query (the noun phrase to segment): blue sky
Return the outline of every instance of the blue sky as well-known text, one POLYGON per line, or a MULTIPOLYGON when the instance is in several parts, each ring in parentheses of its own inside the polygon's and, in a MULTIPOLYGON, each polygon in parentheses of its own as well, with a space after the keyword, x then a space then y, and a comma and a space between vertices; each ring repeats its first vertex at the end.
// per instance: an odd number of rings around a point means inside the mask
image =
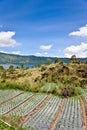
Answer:
POLYGON ((66 57, 70 57, 74 54, 78 57, 87 57, 87 0, 0 0, 0 52, 11 53, 25 55, 49 56, 66 57))

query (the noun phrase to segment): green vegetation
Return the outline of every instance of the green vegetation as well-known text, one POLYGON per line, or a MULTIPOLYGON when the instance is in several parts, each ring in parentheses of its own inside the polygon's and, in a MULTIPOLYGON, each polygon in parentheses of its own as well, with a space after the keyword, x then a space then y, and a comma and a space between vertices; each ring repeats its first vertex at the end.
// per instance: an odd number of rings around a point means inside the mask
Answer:
POLYGON ((57 58, 55 59, 55 63, 62 63, 61 59, 57 58))
POLYGON ((21 68, 24 68, 24 63, 21 63, 21 68))
POLYGON ((69 59, 73 62, 77 61, 76 55, 71 55, 73 56, 69 59))
POLYGON ((12 68, 12 71, 14 67, 15 66, 11 65, 9 67, 10 71, 12 68))
POLYGON ((50 59, 46 59, 48 60, 44 63, 47 65, 50 65, 51 64, 51 60, 50 59))
POLYGON ((82 91, 79 91, 85 88, 87 88, 87 63, 81 62, 80 63, 74 54, 71 58, 71 61, 67 64, 63 63, 61 60, 57 59, 56 59, 54 64, 51 64, 51 63, 50 59, 47 60, 44 65, 38 64, 38 68, 34 68, 26 69, 24 68, 24 64, 25 63, 21 64, 21 68, 15 68, 11 65, 8 70, 4 70, 1 66, 0 73, 0 88, 4 89, 6 88, 19 89, 27 91, 38 92, 52 93, 52 94, 64 96, 64 93, 69 93, 68 96, 73 96, 81 94, 82 91))
POLYGON ((2 66, 0 66, 0 70, 4 70, 4 67, 2 66))
POLYGON ((25 130, 22 128, 16 128, 12 126, 10 126, 6 124, 0 120, 0 130, 25 130))
MULTIPOLYGON (((84 123, 86 118, 83 118, 83 111, 86 116, 86 112, 87 94, 85 89, 83 92, 83 95, 80 96, 68 97, 70 93, 70 88, 71 88, 72 91, 74 89, 74 85, 70 87, 66 88, 63 90, 67 90, 68 94, 67 92, 68 95, 64 95, 69 98, 64 99, 58 96, 55 96, 51 94, 46 94, 39 93, 35 94, 30 92, 25 92, 18 96, 13 98, 14 99, 10 99, 19 93, 19 94, 24 91, 22 91, 13 89, 14 90, 8 90, 10 89, 4 90, 4 91, 0 89, 0 93, 1 97, 0 99, 0 103, 4 103, 4 104, 0 106, 0 121, 1 119, 0 126, 1 130, 24 130, 21 128, 24 128, 26 130, 34 130, 38 129, 43 130, 44 128, 47 130, 49 129, 52 123, 54 123, 55 119, 55 114, 56 116, 58 112, 60 114, 59 116, 59 120, 54 124, 56 128, 55 130, 57 130, 60 128, 64 128, 60 126, 63 125, 65 129, 70 128, 70 124, 71 125, 73 129, 74 124, 76 130, 79 128, 79 130, 81 130, 83 129, 82 124, 83 121, 84 123), (5 102, 4 101, 8 99, 12 100, 5 102), (18 104, 22 103, 21 104, 21 105, 18 104), (84 110, 83 108, 84 106, 84 110), (31 114, 32 113, 34 114, 31 114)), ((52 92, 54 88, 56 88, 61 89, 63 86, 62 87, 60 83, 57 87, 55 83, 46 83, 48 84, 42 83, 44 91, 49 91, 48 93, 51 91, 52 92)), ((76 88, 80 90, 81 92, 80 88, 76 88)), ((85 125, 86 127, 86 122, 85 125)))
MULTIPOLYGON (((67 63, 71 60, 68 58, 61 58, 59 59, 55 57, 54 58, 52 57, 43 57, 31 56, 33 55, 29 56, 23 56, 11 54, 0 53, 0 64, 22 64, 20 63, 28 64, 32 64, 37 65, 39 63, 43 64, 47 62, 48 59, 50 59, 51 63, 57 62, 56 61, 57 59, 62 61, 66 63, 67 63)), ((86 62, 87 60, 87 58, 79 58, 80 61, 82 61, 86 62)))
MULTIPOLYGON (((69 106, 70 107, 69 111, 73 112, 72 109, 74 109, 74 114, 76 114, 78 107, 78 112, 80 109, 80 99, 83 95, 83 97, 87 103, 87 97, 84 91, 86 92, 87 88, 87 63, 81 62, 77 59, 75 55, 74 54, 71 58, 70 62, 67 64, 63 63, 60 59, 56 59, 54 64, 51 64, 51 63, 50 59, 47 60, 44 65, 40 65, 38 61, 37 68, 33 68, 25 69, 24 66, 24 62, 21 62, 21 68, 15 68, 11 65, 8 70, 3 69, 3 67, 0 67, 0 90, 2 95, 1 102, 5 101, 6 100, 11 98, 8 95, 9 91, 14 91, 9 89, 13 89, 17 92, 15 93, 20 93, 18 89, 26 91, 33 92, 33 97, 31 97, 31 99, 24 102, 23 102, 26 98, 29 93, 26 92, 19 95, 11 101, 7 101, 4 105, 1 106, 1 112, 0 119, 4 120, 0 122, 0 130, 24 130, 23 128, 27 128, 26 126, 28 125, 28 129, 34 130, 31 117, 29 120, 31 120, 31 124, 26 124, 27 123, 21 124, 21 123, 23 115, 23 112, 25 116, 26 114, 29 110, 30 108, 30 111, 33 110, 34 106, 37 107, 37 104, 41 102, 45 97, 46 95, 46 98, 48 93, 50 97, 50 99, 38 110, 41 110, 42 115, 40 114, 38 117, 39 111, 36 112, 38 118, 40 121, 44 111, 48 111, 46 115, 45 113, 42 122, 46 120, 44 119, 52 120, 54 119, 53 114, 55 115, 55 111, 57 111, 57 109, 53 109, 59 107, 58 105, 61 101, 65 100, 65 106, 61 106, 63 110, 61 113, 64 115, 65 109, 68 111, 69 106), (7 93, 7 95, 2 94, 4 89, 8 89, 7 93), (14 107, 21 103, 22 100, 23 104, 18 107, 17 108, 17 109, 13 109, 14 107), (6 115, 4 113, 11 109, 9 108, 14 110, 10 111, 9 112, 10 114, 6 115), (61 98, 59 97, 63 97, 67 98, 66 100, 61 98), (29 101, 32 102, 32 105, 29 105, 29 101), (44 107, 52 108, 50 109, 45 108, 44 110, 44 107), (5 121, 9 123, 7 124, 3 121, 5 121), (25 127, 21 128, 20 126, 23 126, 22 125, 25 127), (71 107, 73 103, 74 107, 71 107), (11 111, 14 115, 11 115, 11 111), (24 103, 25 105, 27 107, 24 107, 24 103), (46 93, 47 94, 42 94, 42 93, 46 93), (72 99, 74 99, 74 103, 73 101, 72 99), (9 125, 10 123, 12 126, 9 125), (19 113, 18 114, 18 115, 15 114, 19 113)), ((12 96, 16 94, 14 93, 16 92, 9 92, 13 95, 12 96)), ((37 124, 35 125, 39 125, 39 120, 37 124)), ((68 121, 71 118, 67 118, 68 121)), ((73 113, 69 115, 73 115, 73 113)), ((77 116, 77 120, 78 122, 78 118, 77 116)), ((61 117, 60 120, 62 121, 61 117)), ((36 118, 36 117, 37 116, 33 117, 36 118)))
MULTIPOLYGON (((23 56, 11 54, 0 53, 0 64, 20 64, 21 66, 21 63, 26 64, 32 64, 37 65, 39 63, 43 64, 44 62, 45 64, 48 59, 48 57, 39 57, 31 55, 32 56, 23 56)), ((55 61, 55 58, 53 58, 49 57, 49 58, 51 62, 51 63, 55 61)))

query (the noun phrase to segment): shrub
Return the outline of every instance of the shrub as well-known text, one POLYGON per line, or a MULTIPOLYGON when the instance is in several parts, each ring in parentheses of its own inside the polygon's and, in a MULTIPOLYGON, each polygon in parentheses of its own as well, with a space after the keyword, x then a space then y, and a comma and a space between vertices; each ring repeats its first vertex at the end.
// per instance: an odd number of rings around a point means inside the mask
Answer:
POLYGON ((50 65, 51 64, 51 60, 50 59, 46 59, 48 60, 44 63, 47 65, 50 65))
POLYGON ((70 88, 65 88, 62 90, 62 94, 64 97, 68 97, 69 96, 70 97, 71 96, 71 92, 70 88))
POLYGON ((66 97, 69 96, 69 97, 73 96, 77 96, 82 94, 83 90, 81 87, 76 87, 75 85, 71 84, 70 85, 66 85, 61 88, 62 91, 61 92, 62 96, 66 97))
POLYGON ((4 67, 2 66, 0 66, 0 70, 4 70, 4 67))

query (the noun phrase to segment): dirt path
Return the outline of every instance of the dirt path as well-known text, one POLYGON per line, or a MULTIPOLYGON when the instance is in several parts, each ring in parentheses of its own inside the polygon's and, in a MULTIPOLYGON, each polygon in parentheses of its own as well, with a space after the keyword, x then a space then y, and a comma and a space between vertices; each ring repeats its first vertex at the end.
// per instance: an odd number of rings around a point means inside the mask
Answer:
POLYGON ((82 97, 80 98, 81 104, 81 109, 82 121, 82 130, 87 130, 87 106, 84 98, 82 97))
POLYGON ((62 111, 62 109, 64 105, 65 99, 62 99, 61 103, 58 110, 56 115, 55 116, 53 121, 50 126, 49 130, 55 130, 57 124, 61 113, 62 111))
POLYGON ((30 96, 22 102, 10 110, 3 115, 9 116, 8 115, 9 113, 16 109, 21 105, 27 101, 27 100, 31 99, 34 95, 32 95, 30 96))
POLYGON ((1 106, 6 103, 10 101, 15 98, 24 93, 25 92, 22 92, 14 96, 13 97, 6 100, 0 104, 0 106, 1 106))
POLYGON ((21 119, 19 122, 20 127, 23 123, 24 123, 36 113, 44 104, 48 101, 51 96, 51 94, 49 94, 37 107, 27 115, 22 118, 21 119))

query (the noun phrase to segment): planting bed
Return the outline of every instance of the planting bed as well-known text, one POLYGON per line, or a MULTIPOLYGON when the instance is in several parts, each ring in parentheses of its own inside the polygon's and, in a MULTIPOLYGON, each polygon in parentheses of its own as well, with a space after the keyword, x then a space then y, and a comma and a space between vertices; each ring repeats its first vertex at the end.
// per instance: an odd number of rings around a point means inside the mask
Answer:
POLYGON ((15 120, 15 121, 18 125, 15 127, 21 126, 26 130, 87 130, 87 118, 86 111, 87 99, 87 95, 86 91, 82 96, 84 98, 79 97, 75 97, 63 99, 58 97, 58 96, 49 95, 41 93, 37 93, 25 92, 17 90, 0 90, 0 117, 6 117, 7 121, 6 119, 5 122, 10 122, 8 121, 10 118, 8 117, 20 117, 19 120, 15 120), (85 100, 86 102, 83 101, 85 100))
POLYGON ((61 102, 61 99, 57 97, 53 96, 52 96, 43 107, 41 107, 39 111, 34 114, 30 119, 23 124, 23 127, 26 128, 30 126, 34 127, 32 128, 37 128, 38 130, 45 129, 47 130, 47 128, 48 130, 54 118, 56 113, 58 110, 59 106, 61 102))
POLYGON ((10 90, 10 93, 9 90, 0 90, 0 104, 1 104, 5 101, 11 98, 12 98, 17 95, 22 93, 22 91, 18 90, 10 90))
POLYGON ((59 128, 63 129, 63 128, 67 130, 82 130, 81 127, 82 125, 82 121, 80 109, 80 103, 79 99, 69 98, 70 99, 66 99, 62 112, 59 120, 55 130, 58 130, 59 128))
POLYGON ((8 112, 15 107, 17 107, 17 105, 18 105, 28 98, 33 94, 31 93, 25 92, 27 93, 24 93, 20 95, 9 101, 4 104, 0 107, 0 115, 6 114, 8 112))

